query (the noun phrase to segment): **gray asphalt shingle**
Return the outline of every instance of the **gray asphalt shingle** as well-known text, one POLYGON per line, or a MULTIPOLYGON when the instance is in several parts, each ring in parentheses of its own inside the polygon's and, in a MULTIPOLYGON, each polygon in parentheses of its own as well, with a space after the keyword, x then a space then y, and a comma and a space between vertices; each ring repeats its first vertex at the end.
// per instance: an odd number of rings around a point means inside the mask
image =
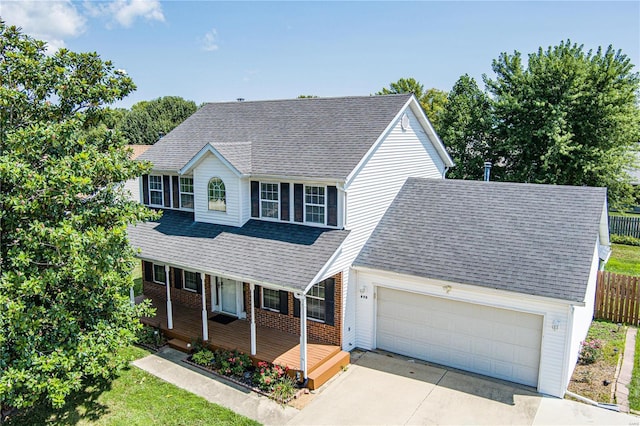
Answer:
POLYGON ((606 188, 600 188, 409 178, 355 261, 355 265, 416 276, 579 302, 584 301, 592 259, 599 232, 599 226, 606 199, 606 188))
POLYGON ((182 168, 207 144, 211 144, 242 173, 262 175, 284 175, 298 177, 344 179, 356 166, 410 98, 410 94, 397 95, 331 98, 312 98, 285 100, 215 103, 206 104, 142 155, 139 159, 151 161, 157 170, 176 171, 182 168))
POLYGON ((348 234, 348 231, 325 229, 291 224, 250 220, 242 228, 195 222, 192 213, 166 210, 159 220, 128 227, 129 242, 136 249, 141 249, 140 257, 162 263, 166 262, 183 268, 235 277, 243 280, 282 286, 291 289, 303 290, 313 279, 340 246, 348 234))

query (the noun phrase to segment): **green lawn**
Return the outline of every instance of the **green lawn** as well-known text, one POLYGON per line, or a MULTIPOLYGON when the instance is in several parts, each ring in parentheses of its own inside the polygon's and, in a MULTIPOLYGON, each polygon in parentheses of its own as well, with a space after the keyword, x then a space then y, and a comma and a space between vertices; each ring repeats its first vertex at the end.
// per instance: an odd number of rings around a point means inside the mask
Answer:
POLYGON ((640 411, 640 333, 638 333, 636 337, 634 363, 631 382, 628 387, 629 391, 629 395, 628 397, 629 403, 629 407, 633 410, 640 411))
MULTIPOLYGON (((135 367, 132 366, 121 372, 120 376, 109 385, 87 387, 84 391, 74 395, 61 410, 55 411, 45 407, 37 407, 10 420, 7 424, 14 425, 146 425, 258 425, 253 420, 249 419, 159 379, 135 367)), ((144 356, 149 353, 136 347, 127 348, 126 354, 131 361, 144 356)))
POLYGON ((627 245, 616 244, 612 244, 612 254, 605 268, 608 271, 629 275, 640 276, 640 247, 627 245))

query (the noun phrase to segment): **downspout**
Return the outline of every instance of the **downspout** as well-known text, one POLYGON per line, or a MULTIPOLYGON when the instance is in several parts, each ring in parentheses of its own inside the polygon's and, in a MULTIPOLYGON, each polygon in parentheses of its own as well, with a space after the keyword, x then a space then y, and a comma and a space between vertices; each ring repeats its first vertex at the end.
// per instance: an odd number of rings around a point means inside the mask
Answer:
POLYGON ((306 386, 308 378, 307 363, 307 305, 306 294, 297 292, 293 296, 300 301, 300 367, 302 371, 302 385, 306 386))

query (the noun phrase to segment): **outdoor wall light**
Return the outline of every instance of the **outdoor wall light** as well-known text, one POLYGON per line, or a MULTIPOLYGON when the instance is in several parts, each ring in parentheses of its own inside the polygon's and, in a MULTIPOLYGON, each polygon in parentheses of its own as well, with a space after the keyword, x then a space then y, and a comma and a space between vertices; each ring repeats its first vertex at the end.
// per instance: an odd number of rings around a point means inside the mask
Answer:
POLYGON ((359 290, 361 294, 365 294, 367 290, 367 286, 365 285, 361 285, 359 290))
POLYGON ((560 325, 560 321, 556 319, 557 320, 553 320, 552 325, 552 329, 553 331, 557 331, 558 330, 560 325))

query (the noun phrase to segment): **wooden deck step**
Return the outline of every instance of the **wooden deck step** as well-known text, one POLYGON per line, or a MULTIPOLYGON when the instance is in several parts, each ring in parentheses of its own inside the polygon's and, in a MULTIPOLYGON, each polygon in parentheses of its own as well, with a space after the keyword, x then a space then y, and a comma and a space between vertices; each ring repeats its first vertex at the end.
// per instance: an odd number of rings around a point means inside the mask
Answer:
POLYGON ((167 344, 171 347, 177 350, 187 353, 191 353, 192 349, 191 345, 188 343, 180 339, 175 338, 168 341, 167 344))
POLYGON ((334 346, 332 351, 325 354, 323 358, 317 363, 315 364, 311 367, 309 367, 308 374, 310 374, 314 371, 320 368, 324 364, 332 360, 334 356, 342 352, 341 348, 338 346, 334 346))
POLYGON ((307 387, 312 390, 319 388, 323 384, 327 382, 331 378, 337 374, 350 363, 350 353, 345 351, 340 351, 326 360, 318 367, 308 374, 308 380, 307 387))

